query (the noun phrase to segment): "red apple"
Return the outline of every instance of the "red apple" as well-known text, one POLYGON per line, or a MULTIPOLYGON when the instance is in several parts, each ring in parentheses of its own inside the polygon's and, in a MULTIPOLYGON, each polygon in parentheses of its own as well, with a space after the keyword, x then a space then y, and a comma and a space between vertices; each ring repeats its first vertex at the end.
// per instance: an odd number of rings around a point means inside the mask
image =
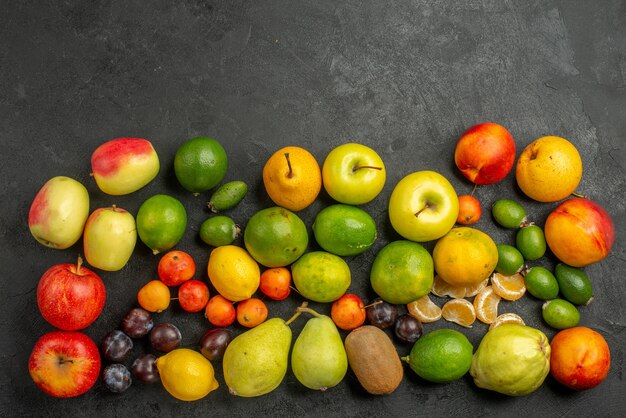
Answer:
POLYGON ((87 268, 81 266, 82 260, 79 256, 78 264, 57 264, 48 269, 40 279, 37 290, 37 301, 39 309, 44 319, 54 326, 63 330, 70 331, 82 329, 94 322, 101 312, 104 306, 106 297, 105 285, 99 276, 87 268))
POLYGON ((101 365, 100 355, 97 346, 90 337, 80 332, 74 331, 53 331, 42 336, 35 345, 30 356, 28 365, 30 374, 33 380, 40 389, 51 396, 61 398, 68 398, 78 396, 88 391, 98 379, 101 365))
POLYGON ((455 151, 455 163, 464 176, 475 184, 481 185, 492 184, 500 181, 505 178, 512 168, 515 160, 516 150, 514 139, 504 126, 494 123, 482 123, 469 128, 458 140, 455 151))
POLYGON ((607 257, 612 247, 615 237, 613 221, 604 208, 597 203, 585 198, 573 198, 562 203, 550 213, 545 224, 545 237, 548 245, 557 258, 566 264, 576 267, 582 267, 599 261, 607 257))

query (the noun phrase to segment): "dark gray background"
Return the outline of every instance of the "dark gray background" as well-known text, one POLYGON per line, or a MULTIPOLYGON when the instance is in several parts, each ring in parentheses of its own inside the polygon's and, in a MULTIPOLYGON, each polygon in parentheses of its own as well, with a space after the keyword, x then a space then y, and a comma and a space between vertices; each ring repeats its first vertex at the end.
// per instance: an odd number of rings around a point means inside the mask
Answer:
MULTIPOLYGON (((152 416, 193 415, 454 416, 609 416, 626 410, 623 379, 625 337, 624 278, 626 93, 626 3, 622 1, 250 1, 179 1, 3 1, 0 16, 0 127, 2 192, 0 269, 1 273, 0 412, 1 416, 152 416), (228 395, 219 363, 215 364, 221 388, 194 404, 176 401, 159 385, 135 384, 125 394, 113 395, 99 382, 85 396, 68 400, 52 399, 38 390, 28 376, 27 359, 36 340, 51 328, 38 313, 35 288, 42 273, 54 263, 73 262, 82 250, 81 243, 63 252, 45 248, 31 239, 26 222, 29 206, 38 189, 52 176, 67 175, 85 183, 91 195, 91 209, 116 204, 134 213, 145 199, 158 192, 177 196, 188 209, 188 230, 178 248, 192 253, 198 265, 198 278, 204 278, 209 248, 198 241, 197 228, 209 215, 204 206, 208 194, 195 198, 178 186, 172 170, 173 153, 184 140, 197 135, 213 136, 226 147, 230 163, 226 180, 246 180, 251 192, 230 215, 241 225, 257 210, 271 205, 260 181, 262 166, 271 153, 287 144, 308 148, 321 164, 332 147, 354 140, 378 150, 389 171, 382 195, 364 207, 378 222, 379 240, 366 254, 348 259, 354 277, 350 290, 370 300, 369 266, 379 248, 398 237, 390 228, 385 207, 396 181, 413 171, 431 169, 446 175, 460 195, 473 189, 453 165, 455 140, 471 125, 486 121, 500 122, 513 133, 519 152, 530 142, 543 135, 562 135, 581 150, 585 172, 579 190, 605 206, 615 221, 617 239, 609 258, 585 269, 593 281, 596 298, 590 306, 581 308, 582 324, 602 332, 612 349, 612 369, 606 381, 594 390, 578 393, 565 389, 548 376, 544 385, 529 397, 510 398, 476 388, 469 376, 448 385, 428 385, 409 371, 396 393, 382 398, 365 394, 350 371, 341 385, 321 394, 303 388, 290 372, 275 393, 249 400, 228 395), (105 196, 90 177, 90 154, 100 143, 119 136, 139 136, 152 140, 163 165, 159 176, 144 189, 124 197, 105 196)), ((140 241, 128 266, 116 273, 101 272, 108 290, 105 311, 85 332, 98 342, 136 302, 136 291, 156 274, 157 260, 140 241)), ((537 204, 522 196, 511 173, 503 182, 475 191, 486 213, 477 225, 499 242, 512 243, 514 233, 495 227, 488 210, 494 200, 505 197, 519 199, 539 226, 556 204, 537 204)), ((171 309, 157 317, 157 322, 172 321, 182 330, 184 345, 193 347, 209 324, 201 315, 184 313, 173 303, 171 309)), ((500 312, 519 312, 528 324, 555 335, 540 319, 540 302, 529 296, 515 302, 501 302, 500 312)), ((444 326, 463 331, 476 347, 488 327, 478 322, 469 331, 442 320, 424 327, 427 332, 444 326)), ((270 316, 288 317, 301 300, 294 294, 284 303, 268 302, 270 316)), ((316 203, 299 214, 310 228, 315 213, 332 202, 323 191, 316 203)), ((133 357, 150 347, 138 340, 133 357)), ((552 267, 555 260, 549 256, 536 263, 552 267)), ((329 305, 312 304, 323 313, 329 313, 329 305)), ((302 319, 293 325, 295 337, 303 325, 302 319)), ((398 344, 402 356, 410 347, 398 344)))

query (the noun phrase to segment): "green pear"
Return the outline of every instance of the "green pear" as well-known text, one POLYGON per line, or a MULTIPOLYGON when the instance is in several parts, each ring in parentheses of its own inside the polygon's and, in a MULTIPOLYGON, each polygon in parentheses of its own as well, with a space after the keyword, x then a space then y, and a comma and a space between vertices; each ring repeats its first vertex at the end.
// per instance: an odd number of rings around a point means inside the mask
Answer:
POLYGON ((311 389, 323 391, 339 384, 347 372, 348 364, 347 355, 339 331, 330 317, 320 314, 310 309, 300 309, 315 316, 308 320, 294 344, 291 356, 291 366, 294 374, 300 383, 311 389))

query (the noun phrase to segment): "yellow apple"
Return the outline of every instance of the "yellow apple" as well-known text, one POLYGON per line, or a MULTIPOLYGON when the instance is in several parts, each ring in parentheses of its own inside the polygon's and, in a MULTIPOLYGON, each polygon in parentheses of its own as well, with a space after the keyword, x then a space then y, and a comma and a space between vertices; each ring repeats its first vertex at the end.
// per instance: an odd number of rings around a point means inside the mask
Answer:
POLYGON ((84 246, 84 254, 87 261, 91 266, 107 271, 117 271, 125 266, 133 252, 137 238, 136 224, 133 215, 124 209, 113 206, 105 208, 96 209, 89 217, 86 223, 83 240, 84 246))

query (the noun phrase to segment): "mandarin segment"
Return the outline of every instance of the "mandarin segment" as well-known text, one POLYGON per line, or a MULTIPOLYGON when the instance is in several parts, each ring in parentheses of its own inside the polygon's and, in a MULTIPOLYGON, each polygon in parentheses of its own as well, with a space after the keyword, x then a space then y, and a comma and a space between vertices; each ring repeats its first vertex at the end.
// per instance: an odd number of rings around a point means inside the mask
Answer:
POLYGON ((501 297, 496 294, 492 286, 491 285, 485 287, 481 292, 477 294, 473 302, 473 305, 475 309, 477 319, 486 324, 490 324, 494 322, 498 315, 498 307, 501 297))
POLYGON ((518 273, 508 276, 495 272, 491 278, 491 283, 494 293, 506 300, 513 301, 520 299, 525 294, 526 290, 525 282, 522 274, 518 273))
POLYGON ((434 295, 441 297, 462 298, 464 297, 466 292, 465 287, 461 286, 454 286, 445 281, 438 275, 436 275, 433 284, 431 291, 434 295))
POLYGON ((457 323, 457 324, 470 329, 477 318, 475 309, 471 302, 462 298, 455 298, 445 303, 442 308, 442 316, 446 321, 457 323))
POLYGON ((409 314, 415 317, 424 323, 429 323, 434 322, 438 320, 442 317, 442 310, 432 301, 428 295, 426 295, 408 304, 407 305, 407 310, 409 314))
POLYGON ((504 324, 508 323, 512 323, 516 324, 525 325, 524 320, 517 313, 505 313, 498 315, 494 322, 490 324, 489 329, 490 330, 504 324))

